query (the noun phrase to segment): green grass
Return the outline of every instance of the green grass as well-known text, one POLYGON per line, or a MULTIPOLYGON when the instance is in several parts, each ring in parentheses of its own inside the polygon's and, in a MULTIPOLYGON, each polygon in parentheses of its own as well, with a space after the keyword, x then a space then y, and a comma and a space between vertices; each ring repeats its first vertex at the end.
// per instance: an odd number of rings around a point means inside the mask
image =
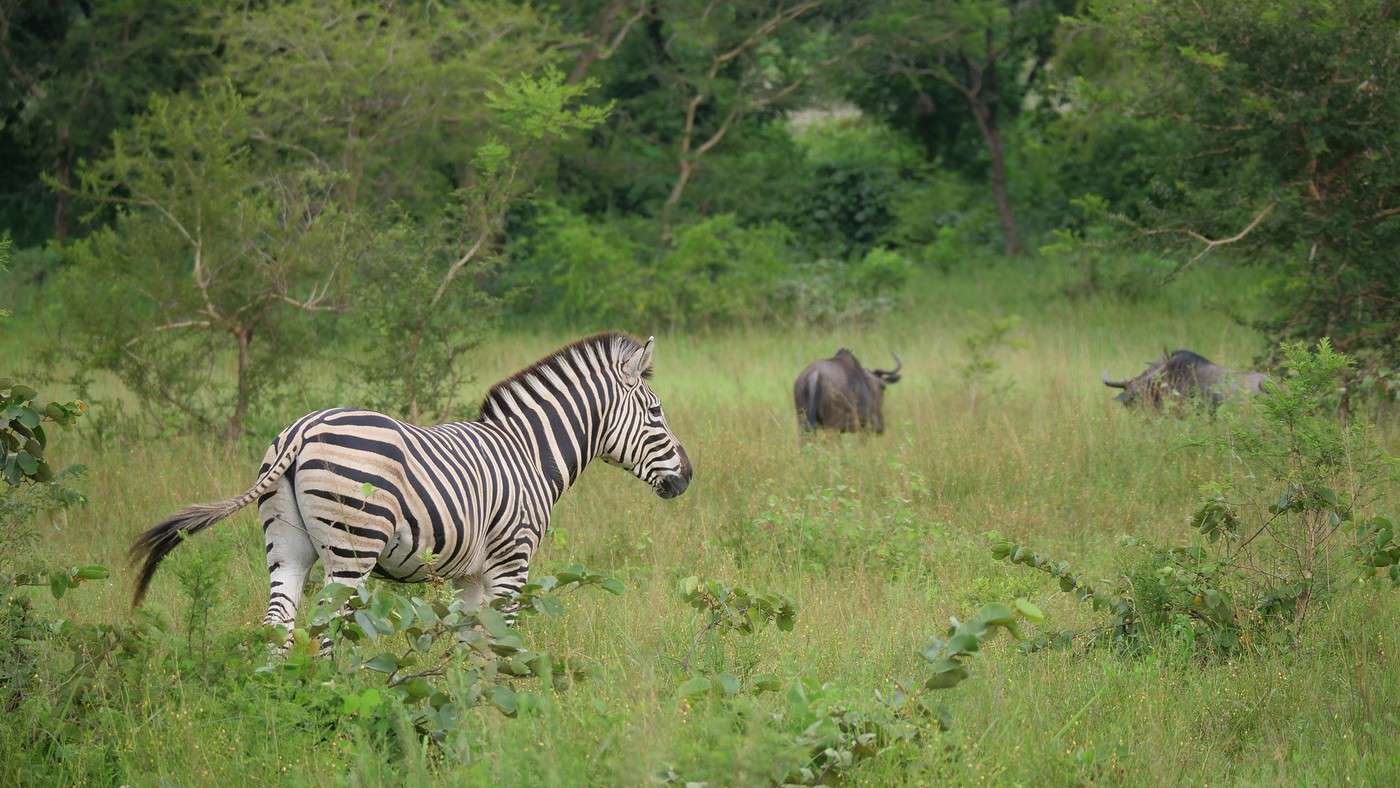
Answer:
MULTIPOLYGON (((0 723, 0 779, 141 784, 647 784, 662 767, 714 784, 762 784, 775 754, 775 733, 758 718, 743 726, 718 706, 678 703, 679 663, 700 621, 675 590, 679 579, 694 574, 792 595, 801 610, 793 633, 765 631, 741 650, 767 672, 828 682, 851 707, 870 706, 895 677, 919 674, 918 650, 955 615, 971 615, 981 603, 1025 596, 1043 607, 1053 628, 1087 625, 1092 618, 1040 577, 992 560, 981 535, 992 528, 1070 561, 1094 578, 1110 572, 1119 535, 1182 543, 1199 484, 1220 474, 1219 460, 1180 444, 1210 424, 1123 412, 1097 377, 1133 375, 1164 346, 1192 348, 1221 363, 1246 367, 1263 342, 1217 308, 1244 303, 1251 281, 1239 272, 1207 271, 1145 303, 1059 298, 1066 271, 994 266, 921 281, 916 303, 875 325, 806 331, 761 329, 658 337, 656 388, 695 465, 695 482, 681 499, 663 502, 628 476, 599 463, 560 503, 535 572, 581 563, 624 580, 627 594, 570 596, 562 617, 529 619, 524 636, 533 647, 592 660, 600 675, 551 698, 543 712, 513 720, 483 708, 467 716, 470 764, 435 764, 425 754, 303 724, 306 714, 236 676, 211 681, 197 670, 138 673, 106 688, 103 708, 61 731, 42 727, 49 711, 27 707, 0 723), (870 365, 886 365, 891 349, 905 360, 905 380, 888 391, 885 436, 822 439, 800 447, 791 402, 791 381, 804 364, 845 345, 870 365), (973 398, 957 372, 973 313, 1021 316, 1020 346, 999 352, 1007 394, 973 398), (842 550, 824 550, 820 532, 795 545, 785 529, 840 524, 842 550), (819 525, 791 526, 793 510, 819 525)), ((1307 623, 1296 649, 1203 664, 1167 643, 1136 659, 1097 649, 1023 655, 999 639, 972 662, 972 678, 945 694, 955 727, 862 765, 851 776, 856 783, 1156 784, 1393 784, 1400 780, 1400 679, 1395 668, 1400 629, 1396 592, 1356 587, 1307 623)), ((88 505, 42 525, 41 555, 68 564, 102 563, 117 569, 111 581, 86 585, 55 604, 36 595, 39 607, 83 623, 127 620, 130 585, 123 554, 135 535, 175 508, 244 490, 252 480, 261 446, 224 447, 198 437, 94 447, 80 436, 55 437, 60 461, 85 463, 88 505)), ((157 652, 185 649, 179 568, 213 555, 223 576, 210 637, 223 640, 261 618, 267 579, 252 509, 177 550, 157 578, 146 605, 172 626, 157 652)), ((571 338, 562 331, 502 336, 474 356, 478 389, 571 338)), ((309 376, 290 408, 328 405, 324 371, 309 376)), ((41 663, 40 683, 51 690, 65 678, 41 663)))

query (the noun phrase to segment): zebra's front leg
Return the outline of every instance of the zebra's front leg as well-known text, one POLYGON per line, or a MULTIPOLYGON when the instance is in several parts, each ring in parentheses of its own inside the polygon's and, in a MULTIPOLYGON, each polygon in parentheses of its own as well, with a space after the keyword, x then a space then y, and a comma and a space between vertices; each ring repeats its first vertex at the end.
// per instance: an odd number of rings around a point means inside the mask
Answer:
POLYGON ((518 624, 520 604, 517 598, 521 589, 527 582, 531 558, 538 547, 540 534, 544 533, 545 527, 536 528, 528 520, 517 525, 510 533, 509 541, 496 546, 489 556, 484 574, 487 604, 495 604, 511 628, 518 624), (495 600, 506 600, 499 603, 495 600))

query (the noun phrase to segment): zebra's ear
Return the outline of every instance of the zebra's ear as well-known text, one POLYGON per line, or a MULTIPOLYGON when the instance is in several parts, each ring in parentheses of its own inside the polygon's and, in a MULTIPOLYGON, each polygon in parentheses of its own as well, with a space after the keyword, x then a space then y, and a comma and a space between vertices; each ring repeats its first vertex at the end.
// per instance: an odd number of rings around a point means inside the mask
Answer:
POLYGON ((643 346, 632 353, 629 357, 625 359, 622 366, 624 377, 628 385, 634 386, 639 385, 643 377, 647 376, 651 368, 652 353, 654 346, 654 337, 649 337, 643 346))

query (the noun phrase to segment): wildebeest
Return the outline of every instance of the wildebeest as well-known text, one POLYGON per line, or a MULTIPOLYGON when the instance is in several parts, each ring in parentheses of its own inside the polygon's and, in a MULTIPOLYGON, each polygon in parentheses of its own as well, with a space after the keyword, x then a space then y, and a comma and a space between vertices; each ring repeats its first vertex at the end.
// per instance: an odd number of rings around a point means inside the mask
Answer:
POLYGON ((842 347, 830 358, 813 362, 798 375, 794 388, 794 399, 800 426, 809 430, 820 427, 846 432, 866 430, 882 433, 884 428, 882 405, 884 388, 899 381, 902 363, 896 354, 894 370, 864 369, 850 350, 842 347))
POLYGON ((1149 364, 1145 371, 1135 378, 1121 381, 1113 381, 1104 376, 1103 383, 1110 387, 1123 389, 1114 399, 1126 405, 1144 404, 1160 408, 1170 399, 1179 401, 1189 398, 1203 398, 1213 407, 1233 394, 1241 392, 1249 394, 1262 393, 1264 382, 1269 379, 1263 373, 1239 371, 1216 365, 1197 353, 1187 350, 1176 350, 1149 364))

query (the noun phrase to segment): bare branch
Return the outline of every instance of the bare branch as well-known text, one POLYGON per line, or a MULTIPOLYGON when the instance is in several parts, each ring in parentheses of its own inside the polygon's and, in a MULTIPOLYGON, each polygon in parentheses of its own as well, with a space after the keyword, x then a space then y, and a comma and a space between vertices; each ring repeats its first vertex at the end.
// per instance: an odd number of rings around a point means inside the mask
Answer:
POLYGON ((781 9, 771 18, 757 28, 736 47, 715 57, 711 71, 712 75, 717 72, 718 67, 738 57, 788 22, 792 21, 821 6, 819 0, 811 0, 786 9, 781 9))
POLYGON ((576 84, 582 80, 591 66, 596 62, 610 59, 625 40, 635 24, 643 18, 650 9, 650 0, 638 0, 635 12, 614 32, 612 26, 625 4, 624 0, 615 0, 603 13, 599 21, 595 26, 593 46, 581 54, 567 78, 566 84, 576 84), (607 38, 611 32, 611 37, 606 44, 600 45, 598 40, 607 38))
POLYGON ((123 347, 123 352, 137 364, 144 372, 148 382, 155 390, 160 398, 179 410, 194 421, 207 429, 213 430, 213 422, 208 418, 194 409, 182 398, 177 396, 161 383, 159 374, 154 371, 152 363, 133 352, 130 348, 123 347))
MULTIPOLYGON (((1226 238, 1212 239, 1190 228, 1171 228, 1139 229, 1136 237, 1146 237, 1164 235, 1184 235, 1203 244, 1203 248, 1194 256, 1179 265, 1165 277, 1168 281, 1198 261, 1215 248, 1239 242, 1249 235, 1273 210, 1278 204, 1274 200, 1257 213, 1245 227, 1234 235, 1226 238)), ((1123 216, 1115 214, 1113 218, 1136 228, 1135 224, 1123 216)))
POLYGON ((174 321, 149 329, 147 334, 137 336, 132 338, 125 343, 124 347, 129 347, 148 337, 151 334, 191 327, 207 327, 211 325, 210 321, 202 320, 187 319, 187 320, 174 321))

